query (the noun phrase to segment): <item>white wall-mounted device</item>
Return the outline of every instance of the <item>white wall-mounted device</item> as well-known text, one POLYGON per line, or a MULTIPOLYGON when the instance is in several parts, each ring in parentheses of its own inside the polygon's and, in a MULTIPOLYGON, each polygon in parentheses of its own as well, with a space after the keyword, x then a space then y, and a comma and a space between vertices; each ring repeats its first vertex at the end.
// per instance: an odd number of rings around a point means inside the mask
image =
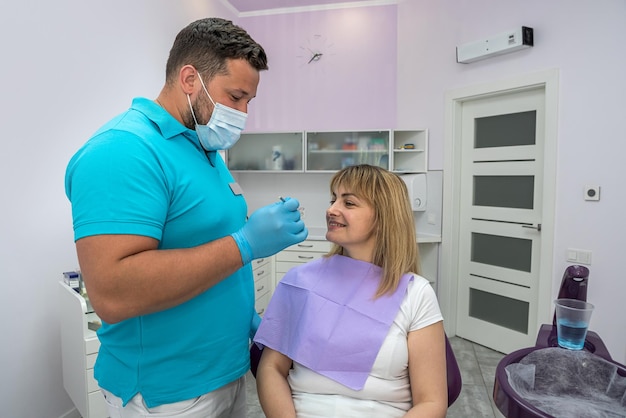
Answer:
POLYGON ((427 189, 426 174, 421 173, 419 174, 404 174, 400 176, 404 181, 407 187, 412 209, 414 211, 425 211, 427 204, 427 189))
POLYGON ((600 186, 596 185, 585 185, 584 190, 584 200, 589 201, 599 201, 600 199, 600 186))
POLYGON ((534 39, 533 28, 522 26, 521 27, 502 33, 484 40, 467 43, 456 47, 457 63, 469 63, 499 55, 505 54, 534 46, 534 39))

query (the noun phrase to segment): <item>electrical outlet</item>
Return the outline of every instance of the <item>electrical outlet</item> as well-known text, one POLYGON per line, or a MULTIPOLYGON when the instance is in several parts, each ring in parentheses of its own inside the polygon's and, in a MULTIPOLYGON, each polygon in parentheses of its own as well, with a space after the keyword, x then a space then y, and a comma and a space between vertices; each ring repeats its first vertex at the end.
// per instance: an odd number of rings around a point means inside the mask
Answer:
POLYGON ((594 185, 586 185, 584 188, 584 200, 589 201, 599 201, 600 199, 600 186, 594 185))
POLYGON ((305 219, 306 211, 305 213, 305 208, 303 207, 299 207, 298 210, 300 212, 300 216, 303 221, 305 219))

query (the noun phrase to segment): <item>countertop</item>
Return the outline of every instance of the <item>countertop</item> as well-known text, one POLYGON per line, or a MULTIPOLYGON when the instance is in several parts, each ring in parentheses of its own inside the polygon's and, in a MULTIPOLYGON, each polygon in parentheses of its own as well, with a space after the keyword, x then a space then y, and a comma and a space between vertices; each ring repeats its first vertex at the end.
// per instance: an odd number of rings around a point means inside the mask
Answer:
MULTIPOLYGON (((327 231, 327 227, 307 226, 309 232, 307 240, 321 241, 325 240, 325 236, 327 231)), ((425 234, 418 234, 418 243, 441 243, 441 235, 425 234)))

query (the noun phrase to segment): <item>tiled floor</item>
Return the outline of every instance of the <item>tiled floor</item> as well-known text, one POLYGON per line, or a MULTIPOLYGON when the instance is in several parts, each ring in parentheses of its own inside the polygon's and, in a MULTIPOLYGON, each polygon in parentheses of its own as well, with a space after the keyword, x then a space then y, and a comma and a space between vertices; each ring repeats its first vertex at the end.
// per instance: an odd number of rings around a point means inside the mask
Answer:
POLYGON ((460 396, 449 409, 446 417, 451 418, 481 417, 498 418, 504 417, 493 403, 493 396, 492 398, 496 367, 505 354, 489 349, 485 347, 457 337, 451 337, 450 341, 462 374, 463 387, 460 396))
MULTIPOLYGON (((469 417, 476 418, 502 418, 503 416, 493 404, 492 395, 496 366, 505 355, 458 337, 451 337, 450 341, 462 373, 463 386, 460 396, 453 405, 449 408, 447 418, 465 418, 469 417)), ((259 405, 254 378, 250 373, 247 377, 248 393, 248 418, 265 418, 259 405)))

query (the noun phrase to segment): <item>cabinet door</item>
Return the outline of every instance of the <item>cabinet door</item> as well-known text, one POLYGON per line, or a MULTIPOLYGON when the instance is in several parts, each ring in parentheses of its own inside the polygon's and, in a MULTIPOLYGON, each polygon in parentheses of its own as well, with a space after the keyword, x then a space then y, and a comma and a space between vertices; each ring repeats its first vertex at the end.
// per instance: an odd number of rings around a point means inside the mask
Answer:
POLYGON ((305 171, 313 172, 333 172, 345 167, 360 164, 368 164, 380 166, 389 170, 389 146, 390 131, 380 130, 382 131, 347 131, 325 132, 306 132, 306 164, 305 171))
POLYGON ((303 172, 303 142, 304 132, 267 132, 265 133, 244 133, 236 144, 226 152, 226 160, 228 168, 232 171, 257 171, 280 172, 303 172))

